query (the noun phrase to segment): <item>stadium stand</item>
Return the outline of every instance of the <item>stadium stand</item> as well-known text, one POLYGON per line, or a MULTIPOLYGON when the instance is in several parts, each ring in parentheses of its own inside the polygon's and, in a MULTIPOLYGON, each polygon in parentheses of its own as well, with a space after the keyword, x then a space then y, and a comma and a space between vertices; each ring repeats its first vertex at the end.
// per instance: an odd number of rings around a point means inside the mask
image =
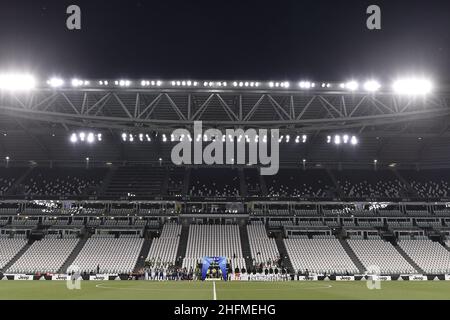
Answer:
POLYGON ((181 225, 176 223, 166 223, 163 227, 161 234, 159 238, 154 238, 148 254, 147 259, 153 264, 175 264, 176 260, 177 249, 179 244, 180 237, 181 231, 181 225))
POLYGON ((305 270, 314 273, 325 273, 329 275, 334 274, 348 274, 358 273, 358 270, 338 240, 333 236, 329 236, 324 238, 306 239, 294 239, 288 238, 284 240, 285 245, 292 264, 295 270, 305 272, 305 270))
POLYGON ((35 241, 28 249, 7 271, 11 273, 56 273, 66 260, 77 244, 79 240, 75 238, 63 239, 56 239, 52 238, 48 239, 45 238, 39 241, 35 241))
POLYGON ((279 254, 277 246, 274 238, 269 238, 265 227, 262 223, 254 222, 251 224, 247 225, 247 228, 251 253, 252 258, 253 256, 254 265, 267 265, 269 261, 275 262, 279 258, 279 254))
POLYGON ((78 255, 73 262, 70 268, 73 269, 77 268, 80 272, 95 273, 97 272, 97 265, 99 268, 99 273, 131 273, 135 267, 144 239, 142 238, 114 238, 114 235, 94 235, 86 241, 86 243, 78 255))
POLYGON ((27 243, 27 239, 21 238, 5 238, 1 237, 0 240, 0 271, 27 243))
POLYGON ((212 168, 206 169, 192 169, 191 174, 189 191, 189 195, 194 196, 202 196, 206 197, 219 196, 238 196, 242 193, 240 191, 239 176, 236 169, 212 168))
POLYGON ((398 171, 409 183, 417 195, 418 197, 426 199, 427 198, 447 198, 450 194, 450 171, 445 169, 432 170, 404 170, 398 171))
POLYGON ((269 196, 289 197, 301 197, 324 198, 331 198, 335 193, 335 189, 332 181, 325 170, 316 169, 312 170, 290 169, 285 169, 281 168, 276 176, 264 176, 269 196))
POLYGON ((116 196, 120 197, 127 196, 138 196, 161 195, 162 191, 163 180, 166 175, 166 171, 164 167, 129 166, 121 166, 115 171, 106 189, 105 194, 109 196, 116 196))
POLYGON ((189 228, 189 232, 186 255, 183 261, 182 267, 189 269, 192 267, 194 270, 203 257, 208 256, 226 256, 233 270, 236 268, 243 269, 246 265, 242 253, 241 243, 239 229, 238 225, 191 225, 189 228))
POLYGON ((415 273, 416 271, 398 252, 392 244, 380 239, 363 240, 357 239, 349 239, 347 241, 353 251, 366 269, 373 270, 378 270, 383 274, 394 274, 415 273))
POLYGON ((432 274, 450 273, 450 252, 444 247, 440 244, 436 242, 429 240, 401 240, 397 243, 413 261, 422 269, 426 272, 432 274))
POLYGON ((90 195, 97 194, 100 186, 103 182, 103 178, 106 173, 106 169, 95 169, 73 168, 68 169, 66 168, 34 168, 25 181, 23 181, 17 190, 29 195, 42 195, 46 196, 55 195, 90 195))
POLYGON ((341 171, 332 171, 337 180, 339 186, 343 192, 345 197, 354 198, 400 198, 405 192, 405 185, 396 177, 392 171, 386 170, 381 170, 377 171, 371 170, 345 170, 341 171))

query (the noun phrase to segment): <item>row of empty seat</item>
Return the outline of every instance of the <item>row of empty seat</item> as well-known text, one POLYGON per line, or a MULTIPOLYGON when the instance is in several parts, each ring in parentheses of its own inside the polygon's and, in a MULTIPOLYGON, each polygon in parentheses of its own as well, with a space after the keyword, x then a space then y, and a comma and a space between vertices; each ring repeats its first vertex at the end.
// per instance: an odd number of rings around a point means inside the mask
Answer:
POLYGON ((28 273, 45 272, 56 273, 62 266, 76 246, 79 240, 75 238, 65 239, 60 239, 46 238, 39 241, 35 241, 25 252, 7 271, 11 273, 28 273))
POLYGON ((154 238, 150 249, 147 258, 147 260, 157 263, 166 264, 174 264, 176 261, 176 255, 179 243, 181 232, 181 225, 176 223, 166 223, 163 227, 161 234, 159 238, 154 238))
POLYGON ((256 264, 265 264, 269 261, 275 261, 278 259, 279 255, 278 249, 274 238, 269 238, 267 235, 266 229, 264 225, 260 223, 255 223, 247 226, 247 229, 251 254, 256 264))
POLYGON ((183 261, 183 267, 189 268, 197 266, 197 262, 206 256, 224 256, 228 258, 232 268, 245 268, 245 260, 242 253, 241 242, 239 231, 239 227, 236 225, 190 225, 186 254, 186 256, 183 261))
POLYGON ((100 236, 89 238, 80 252, 71 265, 70 269, 77 270, 81 272, 97 272, 97 266, 100 273, 128 273, 132 272, 135 266, 144 241, 142 238, 106 238, 100 235, 100 236))
POLYGON ((349 239, 347 241, 353 251, 367 270, 375 272, 379 272, 382 274, 390 274, 413 273, 417 272, 401 255, 392 244, 383 240, 361 240, 349 239))

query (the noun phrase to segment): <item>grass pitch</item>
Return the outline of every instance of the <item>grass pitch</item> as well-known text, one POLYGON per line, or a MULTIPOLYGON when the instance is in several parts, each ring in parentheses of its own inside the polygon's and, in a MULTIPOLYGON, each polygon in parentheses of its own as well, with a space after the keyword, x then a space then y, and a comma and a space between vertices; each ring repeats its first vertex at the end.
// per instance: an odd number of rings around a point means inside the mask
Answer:
POLYGON ((313 299, 324 300, 355 300, 359 299, 370 300, 384 299, 388 300, 433 299, 450 300, 450 281, 403 282, 395 281, 381 283, 381 289, 368 290, 365 281, 351 282, 323 281, 305 282, 290 281, 286 282, 214 282, 183 282, 122 281, 82 281, 80 290, 68 290, 65 281, 0 281, 0 299, 5 300, 17 299, 36 300, 44 299, 95 300, 119 300, 123 299, 166 300, 213 300, 215 295, 217 300, 284 300, 309 300, 313 299))

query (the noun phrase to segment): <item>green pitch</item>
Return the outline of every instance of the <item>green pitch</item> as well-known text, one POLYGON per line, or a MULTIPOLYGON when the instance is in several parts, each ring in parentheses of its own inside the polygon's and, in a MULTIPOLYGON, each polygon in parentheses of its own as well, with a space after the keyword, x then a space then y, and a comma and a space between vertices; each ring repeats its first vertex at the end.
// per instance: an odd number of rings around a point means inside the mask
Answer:
POLYGON ((450 281, 404 282, 394 281, 381 283, 381 290, 369 290, 364 281, 350 282, 323 281, 307 282, 219 282, 162 282, 140 281, 82 281, 80 290, 68 290, 65 281, 0 281, 0 299, 123 299, 140 299, 213 300, 215 295, 217 300, 238 299, 262 300, 293 299, 299 300, 310 299, 450 299, 450 281))

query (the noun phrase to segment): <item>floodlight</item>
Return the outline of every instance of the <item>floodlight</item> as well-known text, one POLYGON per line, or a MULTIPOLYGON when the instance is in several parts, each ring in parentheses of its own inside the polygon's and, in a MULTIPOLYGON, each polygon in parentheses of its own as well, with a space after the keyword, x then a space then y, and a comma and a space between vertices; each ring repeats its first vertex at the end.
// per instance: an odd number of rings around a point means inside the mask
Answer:
POLYGON ((393 87, 394 92, 399 94, 414 95, 421 95, 430 93, 432 90, 432 82, 426 79, 414 78, 408 78, 406 79, 401 79, 394 82, 393 87))
POLYGON ((377 81, 373 80, 369 80, 364 83, 364 89, 367 91, 371 92, 375 92, 379 90, 381 86, 377 81))
POLYGON ((341 139, 340 135, 335 135, 334 139, 334 143, 337 145, 340 145, 341 143, 341 139))
POLYGON ((58 78, 52 78, 47 81, 48 85, 50 85, 52 87, 61 87, 64 83, 64 81, 62 79, 58 78))
POLYGON ((94 141, 94 134, 91 132, 90 132, 87 137, 87 142, 89 143, 93 143, 94 141))
POLYGON ((32 90, 35 86, 35 80, 33 76, 28 74, 1 74, 0 77, 0 89, 15 91, 32 90))
POLYGON ((349 90, 354 91, 358 89, 359 87, 359 86, 358 82, 354 81, 350 81, 346 83, 345 87, 349 90))
POLYGON ((70 138, 70 140, 72 143, 76 143, 78 140, 78 138, 76 134, 74 133, 73 132, 70 138))

